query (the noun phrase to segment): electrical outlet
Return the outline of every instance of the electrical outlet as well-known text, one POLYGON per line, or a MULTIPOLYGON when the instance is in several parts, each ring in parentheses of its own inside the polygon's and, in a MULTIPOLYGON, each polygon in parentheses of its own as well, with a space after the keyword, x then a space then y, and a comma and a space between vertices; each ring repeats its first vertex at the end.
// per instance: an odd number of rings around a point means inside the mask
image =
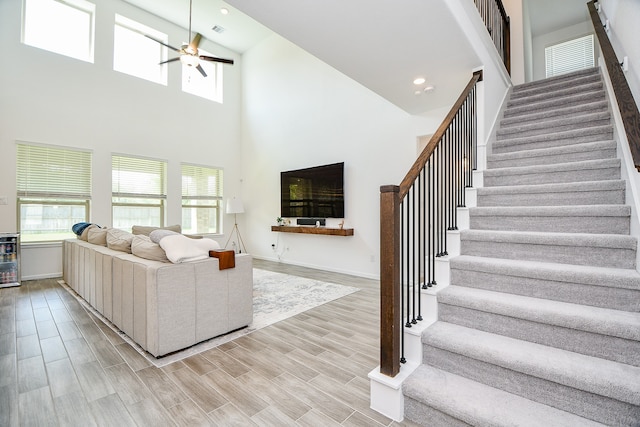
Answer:
POLYGON ((0 196, 0 205, 7 205, 8 203, 8 198, 5 196, 0 196))

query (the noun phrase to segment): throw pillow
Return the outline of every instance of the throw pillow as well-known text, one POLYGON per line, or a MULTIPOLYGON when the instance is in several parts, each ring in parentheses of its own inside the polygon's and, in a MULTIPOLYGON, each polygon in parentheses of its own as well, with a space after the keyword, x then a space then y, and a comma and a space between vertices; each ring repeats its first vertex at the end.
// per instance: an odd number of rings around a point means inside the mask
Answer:
POLYGON ((147 226, 135 225, 132 228, 132 233, 135 235, 145 235, 149 236, 152 231, 157 230, 170 230, 181 234, 181 224, 177 224, 172 226, 162 227, 147 226))
POLYGON ((157 243, 152 242, 149 236, 141 235, 134 235, 131 245, 131 253, 141 258, 165 262, 169 262, 165 252, 157 243))
POLYGON ((161 239, 167 236, 172 235, 179 235, 180 233, 170 230, 160 229, 159 229, 152 231, 149 235, 151 241, 155 243, 159 243, 161 239))
POLYGON ((106 236, 108 229, 104 228, 95 227, 88 230, 87 241, 90 243, 103 246, 107 246, 106 236))
POLYGON ((91 224, 87 227, 86 227, 78 237, 80 239, 84 241, 88 241, 88 236, 89 230, 98 226, 94 224, 91 224))
POLYGON ((131 243, 134 235, 126 231, 113 228, 108 230, 106 238, 107 246, 111 249, 129 253, 131 253, 131 243))

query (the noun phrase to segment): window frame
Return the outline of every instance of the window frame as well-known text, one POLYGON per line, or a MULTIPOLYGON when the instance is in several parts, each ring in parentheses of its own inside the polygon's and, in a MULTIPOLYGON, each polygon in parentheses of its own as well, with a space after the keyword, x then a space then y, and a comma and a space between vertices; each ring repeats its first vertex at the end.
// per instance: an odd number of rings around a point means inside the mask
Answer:
MULTIPOLYGON (((91 63, 94 63, 95 49, 95 25, 96 5, 86 0, 22 0, 23 9, 21 35, 21 42, 26 45, 68 57, 91 63), (36 36, 32 36, 30 30, 29 13, 30 9, 29 2, 36 2, 39 1, 44 1, 53 3, 57 3, 84 13, 88 14, 89 18, 88 24, 87 47, 87 51, 81 55, 77 54, 71 54, 63 49, 56 49, 56 46, 64 46, 67 44, 59 42, 57 45, 51 45, 47 42, 51 40, 51 28, 47 32, 48 36, 43 39, 38 40, 36 36)), ((77 33, 73 38, 79 38, 77 33)), ((46 29, 41 30, 46 32, 46 29)))
MULTIPOLYGON (((125 229, 134 225, 145 225, 162 227, 165 226, 167 191, 167 171, 168 165, 166 160, 130 155, 126 154, 112 153, 112 170, 111 174, 112 178, 111 210, 112 216, 112 223, 114 227, 125 229), (160 185, 158 193, 127 192, 119 191, 114 191, 114 173, 126 170, 119 165, 117 170, 114 167, 114 162, 116 158, 122 159, 126 162, 134 163, 139 162, 140 166, 145 163, 149 166, 155 163, 159 166, 160 174, 160 185), (159 215, 159 224, 143 223, 132 223, 130 224, 126 221, 122 221, 127 226, 122 226, 119 219, 117 221, 115 209, 118 207, 141 207, 154 209, 158 209, 159 215), (141 202, 144 200, 155 200, 155 203, 151 203, 141 202), (118 201, 115 199, 131 199, 135 201, 118 201)), ((138 169, 133 171, 139 173, 152 172, 153 168, 138 169)), ((118 180, 118 184, 125 186, 130 181, 126 180, 118 180)), ((136 166, 129 164, 130 167, 136 166)))
MULTIPOLYGON (((38 205, 42 207, 71 206, 84 206, 84 218, 78 218, 71 222, 89 222, 91 211, 92 164, 93 152, 90 150, 21 141, 16 141, 16 189, 17 229, 21 235, 22 243, 43 243, 58 242, 68 238, 74 237, 70 223, 66 232, 56 233, 61 238, 30 238, 29 236, 39 233, 30 233, 24 230, 28 218, 22 218, 22 208, 28 205, 38 205), (75 158, 61 174, 58 163, 49 162, 53 159, 59 160, 75 158), (80 185, 82 191, 64 191, 64 189, 75 188, 70 182, 80 185), (57 186, 51 184, 52 180, 57 174, 61 181, 57 186), (68 174, 69 167, 75 167, 75 173, 68 174), (79 168, 84 169, 82 174, 76 173, 79 168), (20 159, 26 155, 29 159, 20 159)), ((41 222, 52 221, 52 218, 42 217, 41 222)))
POLYGON ((181 226, 184 232, 186 229, 184 222, 184 210, 187 209, 203 209, 213 209, 215 213, 216 229, 213 231, 206 231, 200 230, 199 225, 196 220, 196 227, 195 231, 189 231, 193 234, 222 234, 223 187, 224 185, 224 168, 186 163, 181 163, 181 226), (215 187, 214 194, 204 194, 196 189, 196 194, 190 195, 185 195, 185 177, 197 178, 214 177, 217 181, 215 187), (190 168, 204 172, 198 176, 194 174, 185 173, 185 168, 190 168), (212 204, 205 204, 201 205, 197 204, 198 201, 210 201, 212 204), (205 171, 215 171, 210 175, 205 171), (196 202, 196 204, 189 203, 196 202))

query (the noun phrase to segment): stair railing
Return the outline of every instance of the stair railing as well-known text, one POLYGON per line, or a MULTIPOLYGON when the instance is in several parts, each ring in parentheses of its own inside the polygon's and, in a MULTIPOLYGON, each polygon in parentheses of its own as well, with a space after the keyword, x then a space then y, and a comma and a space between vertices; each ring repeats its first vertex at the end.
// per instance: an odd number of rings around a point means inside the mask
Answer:
POLYGON ((616 99, 635 166, 638 171, 640 171, 640 113, 621 66, 595 6, 595 2, 593 0, 587 3, 593 25, 612 84, 616 99))
POLYGON ((473 173, 477 162, 477 138, 476 83, 482 80, 482 71, 476 71, 456 102, 400 184, 380 186, 380 250, 381 318, 380 373, 392 377, 398 374, 401 363, 405 363, 403 327, 410 328, 423 318, 419 292, 435 285, 435 258, 447 255, 446 231, 457 229, 457 207, 465 207, 465 188, 472 186, 473 173))
POLYGON ((495 46, 503 61, 508 73, 510 74, 510 20, 507 15, 501 0, 474 0, 477 9, 486 26, 488 32, 495 46))

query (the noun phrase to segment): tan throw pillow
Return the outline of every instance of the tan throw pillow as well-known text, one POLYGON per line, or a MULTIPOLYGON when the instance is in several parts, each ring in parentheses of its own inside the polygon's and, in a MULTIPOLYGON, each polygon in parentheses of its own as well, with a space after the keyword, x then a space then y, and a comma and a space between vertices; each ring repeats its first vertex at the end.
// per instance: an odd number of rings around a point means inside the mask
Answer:
POLYGON ((108 229, 104 228, 95 227, 88 230, 87 241, 90 243, 103 246, 107 246, 106 236, 108 229))
POLYGON ((124 252, 131 253, 131 243, 134 235, 133 234, 123 230, 112 228, 107 231, 106 242, 107 240, 107 246, 111 249, 124 252))
POLYGON ((152 242, 148 236, 142 235, 134 235, 131 245, 131 253, 141 258, 165 262, 169 262, 165 252, 157 243, 152 242))
POLYGON ((91 224, 83 230, 83 232, 77 237, 80 239, 86 242, 88 242, 88 234, 90 229, 98 227, 99 228, 97 225, 93 224, 91 224))
POLYGON ((137 225, 132 226, 132 233, 135 235, 149 235, 152 231, 160 229, 163 230, 169 230, 174 231, 181 234, 181 224, 177 224, 172 226, 162 227, 145 226, 137 225))

